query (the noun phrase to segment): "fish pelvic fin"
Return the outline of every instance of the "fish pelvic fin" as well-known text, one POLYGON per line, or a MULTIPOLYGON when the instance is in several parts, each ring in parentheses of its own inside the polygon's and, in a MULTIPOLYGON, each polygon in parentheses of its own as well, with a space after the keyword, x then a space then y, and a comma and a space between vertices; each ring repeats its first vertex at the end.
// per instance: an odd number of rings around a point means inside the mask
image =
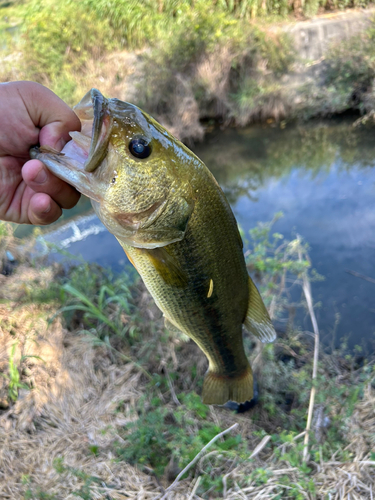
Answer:
POLYGON ((189 342, 190 338, 170 320, 164 315, 164 324, 166 329, 173 335, 174 335, 181 340, 185 342, 189 342))
POLYGON ((204 404, 217 404, 222 405, 229 401, 234 401, 238 403, 242 403, 249 401, 253 398, 253 377, 252 370, 249 363, 241 375, 233 377, 213 372, 209 370, 205 377, 203 384, 203 388, 202 399, 204 404))
POLYGON ((263 342, 272 342, 276 337, 276 333, 267 310, 257 289, 251 278, 249 276, 249 301, 247 313, 244 323, 245 329, 254 335, 263 342))

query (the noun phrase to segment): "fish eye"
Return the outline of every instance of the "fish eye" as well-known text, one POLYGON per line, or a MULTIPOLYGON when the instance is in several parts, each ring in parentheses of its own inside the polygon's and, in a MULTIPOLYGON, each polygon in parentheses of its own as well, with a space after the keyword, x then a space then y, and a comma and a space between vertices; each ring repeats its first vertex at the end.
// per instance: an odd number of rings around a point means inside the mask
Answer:
POLYGON ((150 156, 151 152, 151 147, 147 139, 146 139, 142 137, 136 137, 131 140, 129 144, 129 150, 132 155, 137 158, 144 159, 150 156))

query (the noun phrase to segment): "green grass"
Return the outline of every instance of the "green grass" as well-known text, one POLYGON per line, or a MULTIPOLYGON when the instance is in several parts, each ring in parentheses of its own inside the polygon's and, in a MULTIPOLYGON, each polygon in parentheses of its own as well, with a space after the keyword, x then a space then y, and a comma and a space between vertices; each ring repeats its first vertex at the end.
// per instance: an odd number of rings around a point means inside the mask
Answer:
POLYGON ((8 396, 9 400, 13 402, 17 401, 18 397, 18 393, 20 389, 24 389, 29 390, 30 386, 21 381, 22 366, 25 360, 31 358, 38 359, 43 361, 39 356, 31 355, 21 355, 19 363, 16 362, 16 351, 18 342, 16 342, 12 345, 9 357, 8 368, 8 374, 0 373, 6 380, 8 388, 8 396))

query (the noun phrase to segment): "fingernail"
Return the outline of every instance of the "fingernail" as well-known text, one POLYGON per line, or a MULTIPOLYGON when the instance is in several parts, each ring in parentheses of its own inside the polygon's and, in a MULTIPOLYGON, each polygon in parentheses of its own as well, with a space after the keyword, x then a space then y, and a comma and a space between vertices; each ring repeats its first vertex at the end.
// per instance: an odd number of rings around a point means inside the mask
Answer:
POLYGON ((45 214, 49 213, 51 210, 51 205, 50 203, 42 213, 45 214))
POLYGON ((55 149, 58 149, 56 150, 61 151, 66 144, 66 141, 62 138, 58 140, 55 145, 55 149))
POLYGON ((43 184, 47 179, 47 174, 44 168, 42 168, 38 173, 34 179, 34 183, 35 182, 39 184, 43 184))

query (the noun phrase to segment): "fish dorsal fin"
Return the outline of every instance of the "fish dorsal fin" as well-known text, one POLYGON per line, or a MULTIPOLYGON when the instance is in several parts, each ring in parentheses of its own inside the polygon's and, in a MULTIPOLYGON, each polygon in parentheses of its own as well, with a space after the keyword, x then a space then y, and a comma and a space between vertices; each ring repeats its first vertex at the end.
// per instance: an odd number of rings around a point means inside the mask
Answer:
POLYGON ((257 289, 250 276, 248 281, 249 285, 249 301, 247 314, 244 323, 245 328, 263 342, 272 342, 276 337, 276 333, 267 310, 257 289))
POLYGON ((166 247, 158 247, 160 248, 148 249, 141 249, 145 254, 146 252, 152 264, 165 283, 171 286, 181 288, 185 288, 188 283, 188 278, 185 272, 181 268, 175 258, 168 253, 166 247))

